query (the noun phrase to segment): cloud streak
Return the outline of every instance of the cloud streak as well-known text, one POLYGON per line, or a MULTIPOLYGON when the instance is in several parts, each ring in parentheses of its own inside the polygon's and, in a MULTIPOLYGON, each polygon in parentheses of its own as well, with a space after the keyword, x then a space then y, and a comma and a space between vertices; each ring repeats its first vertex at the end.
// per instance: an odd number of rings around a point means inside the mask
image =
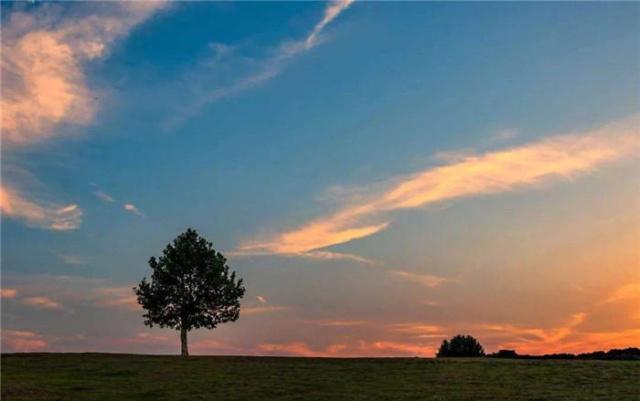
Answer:
POLYGON ((24 298, 22 301, 23 304, 42 309, 59 310, 63 308, 59 302, 53 300, 48 297, 42 296, 35 296, 33 297, 24 298))
POLYGON ((47 229, 57 231, 67 231, 79 228, 82 220, 83 212, 76 204, 60 205, 52 204, 28 199, 15 190, 5 186, 0 186, 0 207, 3 217, 7 217, 25 222, 28 226, 47 229))
MULTIPOLYGON (((175 116, 167 122, 166 128, 171 129, 178 125, 183 121, 197 115, 206 105, 240 93, 264 83, 278 76, 291 60, 303 53, 312 49, 317 45, 324 29, 344 11, 351 6, 354 0, 339 0, 329 2, 323 13, 323 18, 316 24, 308 35, 302 39, 284 42, 277 46, 270 56, 258 63, 258 67, 230 82, 213 88, 201 95, 184 110, 182 114, 175 116)), ((217 48, 224 48, 223 53, 229 53, 227 46, 217 44, 217 48)), ((205 63, 205 71, 210 70, 211 60, 205 63)), ((214 65, 220 62, 219 52, 214 61, 214 65)))
POLYGON ((340 0, 330 2, 324 12, 324 15, 321 21, 317 23, 311 33, 307 37, 304 42, 306 48, 311 48, 316 44, 318 37, 324 28, 334 20, 338 15, 349 7, 355 0, 340 0))
POLYGON ((444 284, 456 281, 456 280, 449 278, 434 275, 414 273, 405 271, 396 270, 392 270, 388 272, 394 276, 420 285, 429 288, 435 288, 440 286, 444 284))
POLYGON ((113 203, 116 201, 115 200, 112 196, 101 190, 97 190, 92 193, 97 197, 97 198, 104 202, 109 203, 113 203))
POLYGON ((444 201, 474 196, 500 193, 537 185, 591 171, 605 164, 636 155, 640 147, 640 113, 588 132, 555 136, 525 145, 478 155, 469 156, 442 166, 431 168, 397 179, 384 191, 376 193, 373 189, 365 201, 345 206, 334 213, 314 220, 295 229, 262 239, 245 242, 238 247, 239 252, 257 252, 279 254, 295 254, 309 252, 373 235, 385 229, 392 220, 391 212, 418 208, 444 201))

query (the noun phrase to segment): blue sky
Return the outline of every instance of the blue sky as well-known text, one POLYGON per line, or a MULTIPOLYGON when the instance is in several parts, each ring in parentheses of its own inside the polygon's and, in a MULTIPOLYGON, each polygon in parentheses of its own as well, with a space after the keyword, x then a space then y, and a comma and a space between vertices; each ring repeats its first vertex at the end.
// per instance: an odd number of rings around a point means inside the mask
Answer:
MULTIPOLYGON (((3 185, 2 252, 3 287, 16 292, 3 300, 3 328, 16 338, 28 331, 34 349, 83 349, 169 352, 178 344, 157 338, 144 344, 140 339, 150 336, 134 309, 125 307, 132 286, 149 272, 145 262, 185 228, 194 227, 230 257, 231 265, 247 281, 246 316, 230 327, 197 334, 201 352, 301 354, 428 354, 449 331, 477 329, 493 347, 516 344, 532 351, 625 344, 640 337, 640 320, 615 328, 601 318, 603 302, 637 281, 638 253, 627 246, 638 238, 637 121, 640 87, 639 5, 632 3, 218 3, 210 2, 134 5, 125 3, 21 4, 3 3, 3 105, 19 124, 3 123, 2 171, 3 185), (427 185, 415 178, 425 171, 436 182, 451 182, 421 202, 391 196, 394 189, 427 185), (104 334, 105 323, 93 321, 98 312, 123 325, 104 334), (547 334, 521 344, 518 336, 538 329, 547 334), (582 258, 592 249, 600 267, 585 267, 582 258), (68 84, 64 90, 52 84, 36 85, 37 76, 68 84), (549 306, 549 294, 571 294, 570 299, 549 306), (511 160, 517 165, 494 170, 494 160, 511 160), (608 340, 598 342, 583 333, 595 330, 608 340), (566 325, 572 337, 553 337, 566 325), (68 340, 85 332, 86 344, 68 340), (376 318, 397 326, 382 329, 376 318), (487 168, 485 176, 468 172, 487 168), (327 334, 316 333, 323 321, 327 334), (491 281, 479 287, 479 276, 491 281), (33 59, 44 65, 39 73, 33 59)), ((622 299, 628 309, 638 305, 638 291, 622 299)))

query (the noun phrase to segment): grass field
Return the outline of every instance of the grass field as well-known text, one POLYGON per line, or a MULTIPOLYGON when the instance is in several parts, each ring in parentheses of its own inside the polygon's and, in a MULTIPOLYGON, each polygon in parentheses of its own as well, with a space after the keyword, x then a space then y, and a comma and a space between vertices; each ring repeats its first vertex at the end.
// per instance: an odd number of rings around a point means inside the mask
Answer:
POLYGON ((269 357, 190 357, 93 354, 19 354, 2 356, 2 401, 21 400, 27 401, 52 400, 265 400, 507 400, 588 400, 609 401, 640 400, 640 362, 626 361, 546 361, 479 359, 461 359, 443 360, 410 358, 368 359, 279 358, 269 357))

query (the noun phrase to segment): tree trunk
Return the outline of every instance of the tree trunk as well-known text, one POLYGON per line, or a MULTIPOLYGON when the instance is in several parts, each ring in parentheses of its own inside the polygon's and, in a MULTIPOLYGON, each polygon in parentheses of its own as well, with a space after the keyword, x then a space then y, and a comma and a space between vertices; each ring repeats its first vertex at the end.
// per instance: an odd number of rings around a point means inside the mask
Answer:
POLYGON ((181 344, 181 355, 183 356, 187 356, 189 355, 188 350, 187 331, 185 328, 181 328, 180 330, 181 344))

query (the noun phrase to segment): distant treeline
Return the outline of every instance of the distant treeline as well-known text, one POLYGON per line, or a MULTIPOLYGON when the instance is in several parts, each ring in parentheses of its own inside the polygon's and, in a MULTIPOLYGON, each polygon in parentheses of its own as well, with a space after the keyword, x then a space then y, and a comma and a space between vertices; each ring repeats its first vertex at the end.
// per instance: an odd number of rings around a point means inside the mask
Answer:
POLYGON ((588 360, 640 360, 640 348, 635 348, 618 349, 614 349, 607 351, 600 351, 576 354, 564 353, 540 355, 520 355, 514 350, 501 350, 495 353, 486 356, 494 358, 517 359, 565 359, 588 360))

